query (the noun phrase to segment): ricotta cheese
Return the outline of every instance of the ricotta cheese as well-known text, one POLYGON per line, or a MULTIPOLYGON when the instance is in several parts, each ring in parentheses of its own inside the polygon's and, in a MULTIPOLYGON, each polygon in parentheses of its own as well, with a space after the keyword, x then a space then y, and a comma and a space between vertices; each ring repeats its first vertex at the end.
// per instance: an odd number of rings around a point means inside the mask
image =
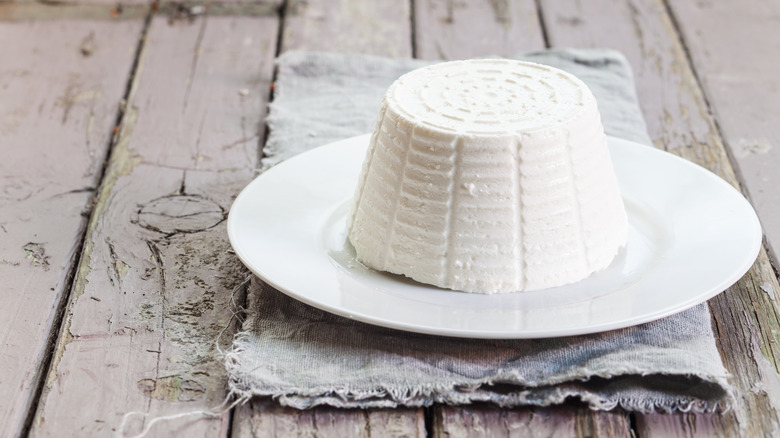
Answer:
POLYGON ((386 92, 358 182, 347 221, 349 238, 361 263, 373 269, 404 275, 420 282, 465 292, 494 293, 541 289, 576 282, 608 266, 627 240, 628 227, 595 98, 584 83, 570 74, 548 66, 511 60, 471 60, 442 63, 413 71, 396 80, 386 92))

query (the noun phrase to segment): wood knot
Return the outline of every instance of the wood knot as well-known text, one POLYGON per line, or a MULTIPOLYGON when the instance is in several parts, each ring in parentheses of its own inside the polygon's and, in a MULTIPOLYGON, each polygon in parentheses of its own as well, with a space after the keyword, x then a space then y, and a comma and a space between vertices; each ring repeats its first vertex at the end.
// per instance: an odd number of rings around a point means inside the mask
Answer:
POLYGON ((138 213, 138 225, 150 230, 167 234, 184 233, 192 233, 211 229, 223 221, 226 216, 225 210, 215 202, 197 195, 168 195, 153 200, 141 207, 138 213))

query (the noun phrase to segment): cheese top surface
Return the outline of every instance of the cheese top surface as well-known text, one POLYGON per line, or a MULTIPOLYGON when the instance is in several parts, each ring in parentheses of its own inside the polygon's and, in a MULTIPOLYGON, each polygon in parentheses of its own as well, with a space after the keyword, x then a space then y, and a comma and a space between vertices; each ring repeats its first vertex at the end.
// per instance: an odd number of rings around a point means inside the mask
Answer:
POLYGON ((579 113, 589 100, 593 100, 592 94, 585 84, 573 75, 551 67, 533 63, 499 59, 485 59, 450 62, 417 69, 401 77, 391 86, 386 95, 387 103, 401 113, 421 124, 432 128, 467 134, 475 133, 502 134, 546 128, 562 124, 579 113))

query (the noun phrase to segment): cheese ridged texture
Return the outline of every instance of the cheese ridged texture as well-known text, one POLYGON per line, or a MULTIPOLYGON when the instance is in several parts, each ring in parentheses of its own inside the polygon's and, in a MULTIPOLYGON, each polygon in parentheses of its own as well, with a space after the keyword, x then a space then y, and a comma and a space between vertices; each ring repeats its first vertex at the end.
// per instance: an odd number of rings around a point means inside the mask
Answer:
POLYGON ((404 275, 423 283, 466 292, 493 293, 540 289, 573 283, 607 267, 627 240, 627 218, 613 170, 595 98, 585 84, 572 75, 545 65, 509 60, 472 60, 445 63, 419 69, 402 76, 387 90, 370 143, 347 220, 349 238, 361 263, 373 269, 404 275))

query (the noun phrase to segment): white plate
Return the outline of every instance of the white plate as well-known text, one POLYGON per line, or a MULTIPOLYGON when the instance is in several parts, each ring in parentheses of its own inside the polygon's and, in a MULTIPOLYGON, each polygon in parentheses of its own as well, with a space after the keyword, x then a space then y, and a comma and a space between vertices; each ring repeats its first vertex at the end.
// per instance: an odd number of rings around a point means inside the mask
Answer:
POLYGON ((354 251, 346 238, 345 219, 369 138, 364 135, 323 146, 285 161, 259 176, 242 191, 232 206, 228 221, 228 235, 235 251, 249 269, 272 286, 298 300, 336 314, 373 324, 414 332, 472 338, 534 338, 586 334, 631 326, 673 314, 713 297, 738 280, 750 268, 761 247, 762 232, 756 214, 744 197, 719 177, 694 164, 670 154, 625 140, 609 138, 609 145, 630 222, 629 242, 609 268, 575 284, 537 291, 492 295, 470 294, 445 290, 412 281, 404 277, 369 270, 354 260, 354 251))

